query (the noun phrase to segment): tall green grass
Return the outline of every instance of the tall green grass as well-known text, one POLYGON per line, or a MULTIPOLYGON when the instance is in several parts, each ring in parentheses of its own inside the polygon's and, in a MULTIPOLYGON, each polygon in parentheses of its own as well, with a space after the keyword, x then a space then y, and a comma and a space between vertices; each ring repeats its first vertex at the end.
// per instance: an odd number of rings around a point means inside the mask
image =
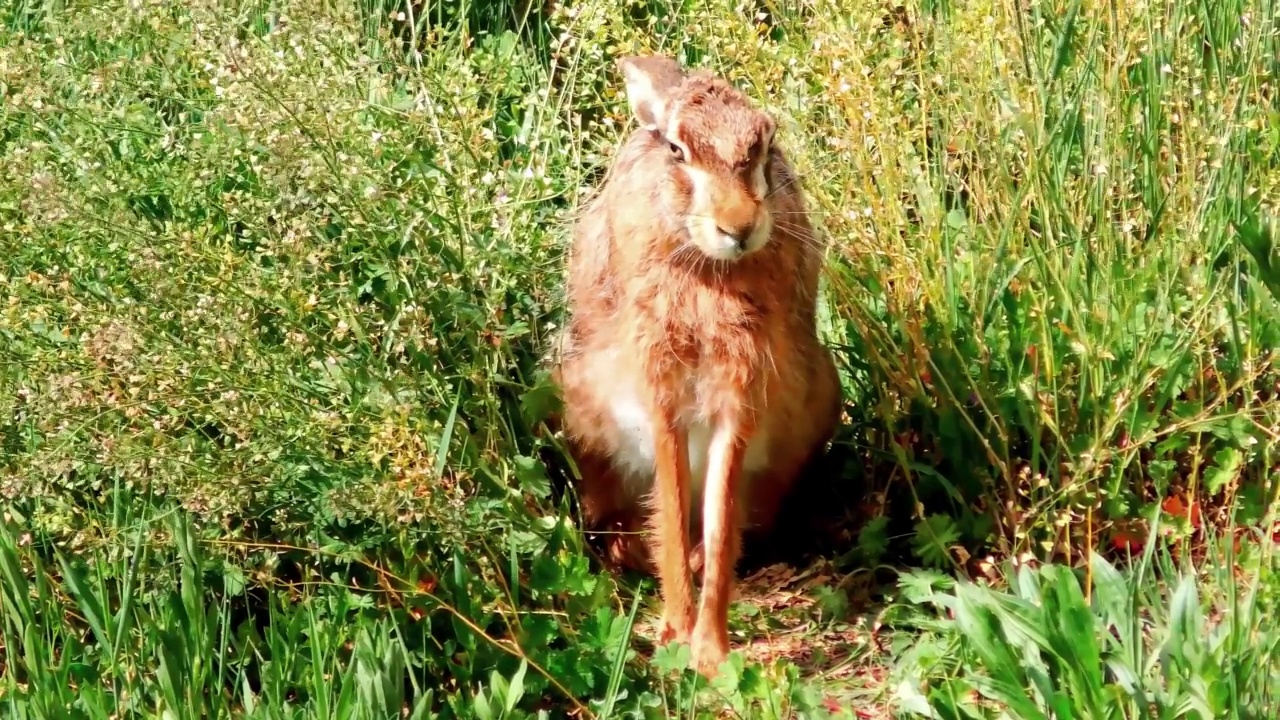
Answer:
POLYGON ((57 567, 49 567, 8 532, 0 537, 0 569, 7 612, 1 636, 7 649, 5 707, 8 718, 163 717, 349 718, 436 717, 438 699, 456 717, 533 717, 527 714, 511 714, 528 689, 540 690, 545 682, 522 682, 529 663, 497 663, 488 686, 465 701, 446 697, 422 655, 431 634, 430 624, 375 611, 370 598, 351 592, 311 592, 302 600, 280 592, 255 605, 225 577, 211 586, 205 557, 185 521, 137 523, 131 553, 114 559, 102 554, 82 562, 56 550, 57 567), (174 549, 148 550, 147 531, 167 533, 174 549))
POLYGON ((1238 17, 1273 18, 1269 4, 1194 9, 1184 4, 1091 7, 1081 3, 1034 3, 1028 13, 1008 17, 977 4, 906 31, 901 56, 882 63, 874 52, 847 61, 868 78, 847 91, 871 113, 824 116, 829 136, 861 138, 833 168, 857 167, 854 177, 824 177, 833 235, 853 240, 835 315, 845 320, 850 362, 863 364, 853 382, 866 391, 866 423, 889 431, 872 446, 892 459, 891 482, 908 484, 915 499, 949 508, 922 523, 953 539, 987 540, 1005 552, 1067 557, 1113 523, 1137 517, 1174 493, 1187 493, 1223 512, 1242 493, 1239 509, 1250 522, 1266 512, 1274 457, 1276 302, 1263 266, 1247 263, 1238 230, 1275 206, 1274 25, 1238 17), (881 111, 870 87, 903 99, 908 113, 881 111))
MULTIPOLYGON (((1280 279, 1273 224, 1280 193, 1277 33, 1274 0, 1185 3, 730 3, 337 2, 11 2, 0 7, 0 484, 5 632, 0 704, 19 716, 382 717, 403 711, 423 717, 617 716, 851 714, 852 697, 893 700, 874 670, 840 681, 764 652, 709 689, 678 673, 680 651, 646 644, 647 587, 599 574, 577 529, 568 465, 541 423, 557 399, 535 362, 563 310, 559 287, 566 227, 630 122, 611 64, 620 53, 664 51, 727 74, 779 118, 779 138, 803 175, 815 225, 831 240, 821 325, 841 364, 848 415, 829 462, 789 510, 807 531, 782 534, 830 559, 823 596, 844 617, 865 607, 839 598, 885 592, 891 564, 977 576, 995 560, 1036 558, 1095 572, 1079 587, 1096 588, 1116 547, 1174 545, 1191 554, 1208 529, 1271 528, 1280 430, 1280 279)), ((1056 592, 1078 620, 1086 614, 1061 569, 1034 580, 1017 576, 1007 598, 963 594, 976 619, 997 611, 1071 639, 1103 634, 1098 616, 1065 633, 1029 587, 1056 592)), ((917 628, 897 634, 882 664, 916 662, 937 645, 917 628)), ((1177 600, 1182 628, 1192 607, 1232 614, 1235 600, 1206 592, 1177 600)), ((769 641, 748 595, 736 624, 769 641)), ((1006 672, 976 650, 963 655, 970 671, 1006 672)), ((1223 570, 1205 587, 1227 593, 1234 579, 1223 570)), ((1146 613, 1167 600, 1134 595, 1146 613)), ((1050 684, 1094 682, 1052 673, 1050 684)))

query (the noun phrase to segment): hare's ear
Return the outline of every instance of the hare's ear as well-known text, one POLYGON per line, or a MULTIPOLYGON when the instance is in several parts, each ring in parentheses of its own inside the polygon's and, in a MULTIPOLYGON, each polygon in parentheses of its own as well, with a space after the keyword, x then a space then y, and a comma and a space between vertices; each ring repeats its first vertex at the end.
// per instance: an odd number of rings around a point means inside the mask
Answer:
POLYGON ((668 94, 684 80, 685 74, 678 62, 666 56, 652 55, 622 57, 616 63, 623 76, 628 100, 633 113, 644 128, 651 130, 665 129, 667 123, 666 114, 668 94))

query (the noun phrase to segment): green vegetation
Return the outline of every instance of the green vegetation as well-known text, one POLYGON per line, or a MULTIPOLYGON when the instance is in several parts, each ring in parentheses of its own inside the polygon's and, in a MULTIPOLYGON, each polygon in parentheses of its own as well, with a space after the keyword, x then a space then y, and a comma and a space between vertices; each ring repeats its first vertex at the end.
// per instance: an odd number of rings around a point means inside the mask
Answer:
POLYGON ((523 2, 230 0, 9 0, 0 6, 0 704, 12 718, 312 718, 755 717, 1276 718, 1280 701, 1280 583, 1271 549, 1280 458, 1280 263, 1273 225, 1280 199, 1280 34, 1275 0, 1110 3, 1063 0, 1011 3, 670 0, 523 2), (618 54, 663 51, 726 73, 779 118, 779 137, 802 175, 815 223, 832 241, 821 326, 841 365, 849 416, 828 461, 795 499, 777 546, 755 555, 734 612, 734 665, 710 687, 681 666, 686 649, 652 646, 653 583, 600 573, 577 525, 567 462, 542 422, 557 400, 536 362, 561 312, 559 285, 568 223, 631 122, 611 65, 618 54))

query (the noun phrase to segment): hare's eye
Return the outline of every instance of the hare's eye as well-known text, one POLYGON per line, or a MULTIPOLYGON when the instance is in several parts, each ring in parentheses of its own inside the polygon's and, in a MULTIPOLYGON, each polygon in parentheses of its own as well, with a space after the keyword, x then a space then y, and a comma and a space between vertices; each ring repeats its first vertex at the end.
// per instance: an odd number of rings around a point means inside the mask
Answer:
POLYGON ((686 158, 685 157, 684 150, 677 144, 673 142, 669 142, 669 149, 673 158, 678 162, 685 162, 686 158))

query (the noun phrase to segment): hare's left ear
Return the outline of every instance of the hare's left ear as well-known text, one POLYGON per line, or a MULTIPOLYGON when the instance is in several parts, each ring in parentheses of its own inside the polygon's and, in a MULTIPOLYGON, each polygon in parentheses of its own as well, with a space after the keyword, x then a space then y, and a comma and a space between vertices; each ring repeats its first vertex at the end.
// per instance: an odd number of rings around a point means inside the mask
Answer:
POLYGON ((622 73, 626 88, 627 97, 633 113, 641 125, 648 130, 665 130, 667 123, 666 113, 669 93, 684 80, 685 74, 678 62, 666 56, 651 55, 622 57, 617 62, 617 66, 622 73))

